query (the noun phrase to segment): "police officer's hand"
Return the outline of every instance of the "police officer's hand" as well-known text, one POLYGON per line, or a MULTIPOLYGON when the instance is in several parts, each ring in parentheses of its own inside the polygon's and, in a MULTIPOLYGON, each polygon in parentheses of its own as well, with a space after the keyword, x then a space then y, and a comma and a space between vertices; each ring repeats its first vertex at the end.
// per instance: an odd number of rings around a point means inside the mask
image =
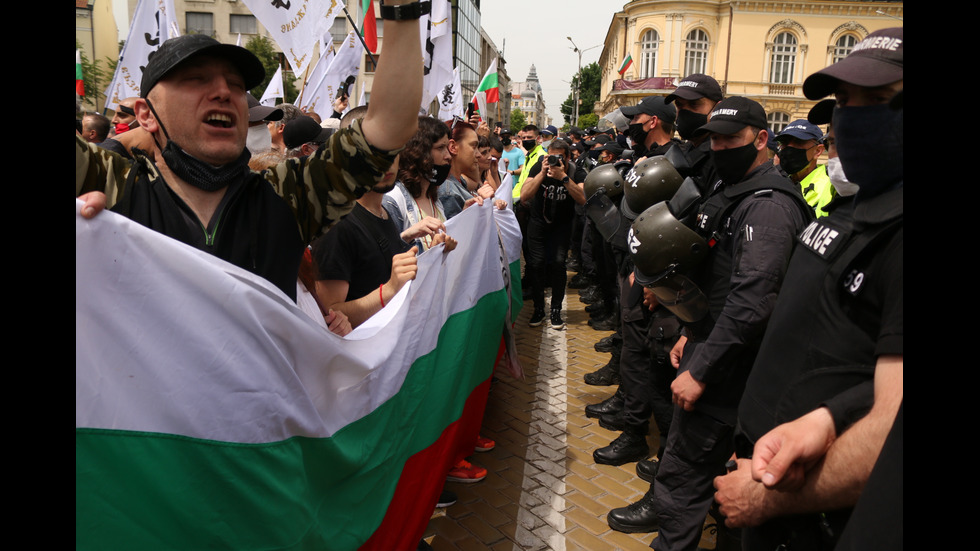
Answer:
POLYGON ((684 351, 684 346, 687 341, 687 337, 682 335, 674 345, 670 353, 671 364, 675 369, 679 369, 684 351))
POLYGON ((737 469, 724 476, 714 478, 714 487, 716 488, 715 499, 719 504, 720 510, 726 517, 725 524, 732 528, 756 526, 767 520, 769 516, 766 504, 767 490, 752 477, 750 472, 750 461, 746 459, 739 459, 737 469))
POLYGON ((695 403, 703 393, 706 386, 704 382, 696 381, 688 370, 678 376, 671 384, 671 389, 673 396, 672 401, 687 411, 693 411, 695 403))
POLYGON ((827 408, 822 407, 793 421, 778 426, 759 439, 755 445, 751 467, 752 477, 767 487, 782 490, 797 490, 803 485, 806 471, 813 467, 819 460, 823 458, 836 438, 836 430, 832 416, 827 408))
MULTIPOLYGON (((643 305, 647 307, 651 312, 655 309, 659 303, 657 298, 651 289, 644 287, 643 290, 643 305)), ((672 365, 674 361, 672 356, 671 361, 672 365)), ((679 367, 679 357, 678 360, 678 366, 674 367, 679 367)))

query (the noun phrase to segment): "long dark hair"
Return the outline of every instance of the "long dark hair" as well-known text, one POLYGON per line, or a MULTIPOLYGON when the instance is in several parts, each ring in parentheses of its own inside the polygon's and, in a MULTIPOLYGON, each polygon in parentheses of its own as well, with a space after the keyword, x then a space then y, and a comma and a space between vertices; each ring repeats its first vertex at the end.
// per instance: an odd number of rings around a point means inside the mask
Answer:
MULTIPOLYGON (((407 143, 400 155, 398 178, 413 197, 418 198, 421 194, 423 180, 427 182, 433 166, 431 158, 431 151, 434 144, 441 139, 449 136, 449 129, 441 122, 431 117, 421 116, 418 121, 418 130, 407 143)), ((434 201, 438 198, 438 187, 430 185, 427 191, 428 198, 434 201)))

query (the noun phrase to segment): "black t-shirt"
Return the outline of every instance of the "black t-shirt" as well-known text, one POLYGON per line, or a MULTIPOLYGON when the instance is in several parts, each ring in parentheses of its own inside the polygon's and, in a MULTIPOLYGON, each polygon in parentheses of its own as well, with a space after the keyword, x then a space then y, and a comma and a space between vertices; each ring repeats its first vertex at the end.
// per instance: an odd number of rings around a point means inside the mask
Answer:
POLYGON ((355 300, 377 291, 378 287, 390 279, 392 262, 392 257, 408 250, 410 246, 400 239, 400 233, 390 218, 382 219, 375 216, 358 203, 350 214, 344 218, 328 233, 313 243, 313 257, 318 267, 318 280, 340 280, 349 282, 348 294, 344 301, 355 300), (366 220, 375 227, 386 243, 386 248, 383 252, 373 233, 362 225, 361 219, 366 220))
MULTIPOLYGON (((547 223, 569 223, 574 216, 575 201, 569 194, 567 188, 561 181, 545 176, 532 201, 531 208, 531 217, 547 223)), ((570 170, 566 161, 566 171, 573 182, 583 182, 586 176, 585 171, 572 165, 570 170)), ((529 180, 541 172, 544 155, 530 169, 528 175, 529 180)))

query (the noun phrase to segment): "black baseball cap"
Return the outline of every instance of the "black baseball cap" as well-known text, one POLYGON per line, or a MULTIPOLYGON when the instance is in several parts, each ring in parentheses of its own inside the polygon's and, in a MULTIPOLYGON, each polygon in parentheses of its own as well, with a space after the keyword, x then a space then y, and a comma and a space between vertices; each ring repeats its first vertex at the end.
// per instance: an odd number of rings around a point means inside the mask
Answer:
POLYGON ((725 99, 718 103, 709 116, 709 122, 695 131, 695 136, 699 136, 707 132, 728 135, 734 134, 749 126, 760 129, 767 129, 768 125, 764 108, 756 101, 743 97, 734 96, 725 99))
POLYGON ((672 103, 675 99, 680 98, 687 100, 696 100, 702 97, 718 102, 724 98, 719 84, 714 78, 704 74, 693 74, 686 77, 679 82, 676 89, 670 95, 666 96, 665 100, 667 104, 672 103))
POLYGON ((250 92, 246 94, 249 110, 249 123, 256 123, 262 121, 278 121, 283 118, 284 114, 281 108, 262 105, 250 92))
POLYGON ((824 99, 813 106, 808 114, 807 119, 811 123, 819 125, 828 124, 832 122, 832 116, 836 101, 835 99, 824 99))
POLYGON ((903 65, 904 43, 902 26, 875 31, 856 44, 847 57, 807 77, 803 84, 803 91, 808 99, 820 99, 834 92, 840 80, 857 86, 868 87, 883 86, 903 79, 903 65))
POLYGON ((322 128, 312 117, 306 116, 300 116, 286 123, 283 133, 283 141, 285 146, 290 149, 299 147, 308 142, 320 143, 326 141, 331 132, 330 129, 322 128))
POLYGON ((245 48, 227 44, 223 44, 208 36, 199 34, 190 34, 166 40, 155 52, 150 54, 148 62, 143 72, 140 89, 140 98, 146 98, 149 91, 181 63, 197 55, 208 55, 229 61, 237 68, 243 77, 246 89, 250 89, 261 83, 265 76, 265 70, 258 58, 245 48))
POLYGON ((668 105, 663 96, 648 96, 635 106, 628 106, 620 108, 620 112, 626 117, 630 119, 641 113, 657 117, 672 124, 676 118, 676 108, 672 105, 668 105))

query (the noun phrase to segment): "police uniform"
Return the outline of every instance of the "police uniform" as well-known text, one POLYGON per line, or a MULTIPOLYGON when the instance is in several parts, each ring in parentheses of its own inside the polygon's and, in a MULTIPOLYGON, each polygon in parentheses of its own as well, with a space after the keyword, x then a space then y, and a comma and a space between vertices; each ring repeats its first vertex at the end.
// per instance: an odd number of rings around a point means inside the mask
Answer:
POLYGON ((687 327, 688 340, 679 372, 689 371, 696 380, 706 383, 705 390, 690 413, 675 405, 665 456, 661 460, 654 486, 654 508, 658 511, 660 530, 652 545, 656 550, 695 549, 703 522, 713 499, 713 478, 724 473, 724 464, 731 455, 737 405, 780 289, 796 235, 812 217, 812 211, 803 199, 799 186, 780 175, 770 161, 749 172, 736 186, 716 186, 699 210, 698 230, 713 248, 695 279, 707 297, 709 311, 703 320, 687 327))
MULTIPOLYGON (((864 415, 873 404, 874 369, 879 355, 903 355, 903 190, 902 186, 865 202, 849 202, 811 224, 800 234, 780 300, 750 377, 739 409, 738 454, 748 458, 756 441, 773 428, 825 405, 831 412, 838 434, 864 415)), ((814 515, 793 524, 784 520, 773 521, 747 534, 748 540, 784 543, 789 530, 819 538, 822 522, 814 515)), ((846 519, 846 515, 828 518, 839 527, 846 519)))

